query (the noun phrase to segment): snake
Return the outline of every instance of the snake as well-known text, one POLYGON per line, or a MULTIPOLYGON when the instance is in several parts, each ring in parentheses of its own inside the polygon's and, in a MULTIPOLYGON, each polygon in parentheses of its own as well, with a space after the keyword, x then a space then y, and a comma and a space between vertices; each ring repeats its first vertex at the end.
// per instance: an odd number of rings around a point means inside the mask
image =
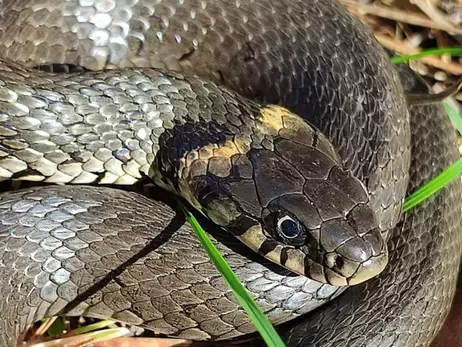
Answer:
POLYGON ((405 100, 409 93, 429 94, 429 86, 405 65, 391 66, 389 54, 380 47, 368 28, 333 0, 83 0, 51 1, 2 0, 0 7, 0 176, 4 190, 0 197, 0 334, 2 346, 14 346, 23 329, 42 318, 55 315, 109 318, 167 336, 209 343, 240 342, 255 337, 255 328, 171 200, 178 196, 194 209, 220 251, 289 346, 428 346, 444 322, 454 296, 462 248, 461 219, 461 184, 457 179, 408 212, 402 213, 403 199, 458 159, 457 135, 441 104, 412 105, 405 100))

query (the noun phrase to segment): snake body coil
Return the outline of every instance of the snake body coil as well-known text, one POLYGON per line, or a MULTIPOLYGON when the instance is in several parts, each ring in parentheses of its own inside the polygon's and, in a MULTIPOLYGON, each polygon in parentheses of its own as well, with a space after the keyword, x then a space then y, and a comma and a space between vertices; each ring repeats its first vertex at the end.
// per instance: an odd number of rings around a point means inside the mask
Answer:
MULTIPOLYGON (((146 175, 187 200, 209 219, 233 233, 211 232, 232 266, 273 322, 280 323, 308 313, 280 329, 289 345, 338 346, 427 346, 440 327, 452 300, 461 252, 460 182, 455 182, 403 217, 400 212, 404 196, 439 173, 457 158, 456 134, 440 106, 413 107, 410 120, 402 89, 426 92, 426 87, 402 66, 398 74, 367 30, 335 3, 327 1, 233 1, 179 3, 172 1, 4 2, 0 28, 3 59, 0 68, 0 177, 56 183, 132 185, 146 175), (27 67, 50 64, 73 64, 93 70, 66 75, 38 72, 27 67), (324 307, 309 312, 340 294, 351 284, 345 293, 324 307), (117 67, 126 69, 97 71, 117 67), (316 127, 302 121, 298 114, 316 127)), ((0 201, 1 240, 0 262, 3 281, 0 330, 5 345, 11 344, 24 326, 42 317, 57 314, 104 316, 149 328, 163 334, 201 340, 231 338, 255 331, 186 225, 182 227, 167 206, 132 193, 105 188, 65 187, 32 188, 3 194, 0 201)))

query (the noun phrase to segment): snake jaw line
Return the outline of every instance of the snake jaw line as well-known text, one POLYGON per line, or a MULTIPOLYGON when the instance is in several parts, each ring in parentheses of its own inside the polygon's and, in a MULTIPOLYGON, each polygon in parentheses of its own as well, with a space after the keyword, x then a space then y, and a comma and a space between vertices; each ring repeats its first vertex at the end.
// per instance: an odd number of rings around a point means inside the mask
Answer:
MULTIPOLYGON (((284 267, 293 272, 300 275, 309 277, 318 282, 338 286, 356 285, 364 282, 380 274, 384 269, 388 261, 388 253, 385 252, 360 263, 351 261, 346 259, 342 261, 342 267, 351 268, 349 272, 344 275, 341 273, 346 270, 338 267, 336 262, 329 262, 324 266, 310 259, 302 250, 289 246, 284 246, 270 241, 268 237, 264 236, 264 232, 261 225, 254 225, 242 234, 237 236, 244 244, 273 262, 280 264, 284 267), (283 252, 287 254, 285 261, 281 262, 283 252)), ((336 253, 336 258, 344 259, 336 253)))
POLYGON ((348 285, 356 285, 364 282, 370 279, 379 275, 386 267, 388 263, 388 251, 380 255, 372 257, 368 260, 360 264, 358 269, 354 276, 348 279, 348 285))
MULTIPOLYGON (((299 117, 283 108, 274 106, 261 107, 262 118, 257 129, 273 139, 273 148, 252 148, 245 154, 241 153, 232 138, 223 139, 220 145, 213 143, 193 150, 197 155, 186 151, 181 158, 190 157, 195 160, 179 160, 179 165, 182 169, 180 174, 175 174, 182 196, 217 224, 229 230, 251 249, 278 264, 297 274, 307 276, 315 281, 342 286, 347 284, 349 279, 359 268, 359 259, 347 269, 331 269, 321 261, 309 261, 310 256, 316 260, 316 255, 305 252, 322 252, 325 247, 336 247, 342 244, 342 239, 333 236, 330 240, 324 236, 318 247, 306 247, 304 239, 298 237, 287 239, 273 235, 275 225, 264 225, 262 218, 247 229, 238 223, 241 216, 262 216, 257 207, 264 209, 277 201, 275 209, 285 209, 312 231, 324 224, 323 234, 346 233, 349 239, 367 232, 378 224, 369 205, 366 187, 341 166, 339 157, 326 137, 311 127, 299 117), (234 156, 245 156, 252 175, 241 178, 239 168, 236 175, 234 156), (341 224, 329 223, 332 218, 342 220, 341 224), (226 170, 218 164, 226 160, 226 170), (289 130, 281 137, 281 130, 289 130), (203 160, 205 165, 195 166, 203 160), (253 196, 252 188, 258 196, 253 196), (361 218, 363 223, 356 223, 361 218)), ((353 250, 345 253, 365 254, 370 250, 376 251, 373 245, 379 244, 373 237, 368 246, 365 242, 350 244, 353 250)), ((366 275, 356 282, 366 280, 366 275)), ((368 267, 368 274, 374 271, 368 267)))

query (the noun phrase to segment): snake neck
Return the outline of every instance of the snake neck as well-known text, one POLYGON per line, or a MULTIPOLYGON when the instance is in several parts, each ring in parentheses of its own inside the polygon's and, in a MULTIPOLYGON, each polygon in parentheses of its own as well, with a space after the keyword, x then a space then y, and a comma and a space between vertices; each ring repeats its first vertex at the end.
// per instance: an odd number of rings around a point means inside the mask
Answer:
POLYGON ((281 107, 272 105, 260 106, 244 100, 239 113, 225 115, 228 121, 221 124, 215 121, 203 123, 186 120, 161 134, 151 176, 162 186, 182 197, 197 210, 227 231, 232 233, 247 246, 275 263, 320 282, 341 286, 361 283, 383 270, 387 260, 387 249, 379 231, 377 221, 369 203, 369 197, 362 183, 341 167, 339 157, 327 139, 298 116, 281 107))
POLYGON ((376 221, 368 205, 369 199, 364 186, 343 167, 337 154, 326 137, 299 117, 280 106, 257 104, 209 81, 153 69, 134 69, 79 73, 68 75, 41 73, 6 65, 11 71, 0 73, 4 85, 2 106, 5 111, 0 119, 1 177, 57 183, 132 185, 145 175, 155 179, 156 183, 174 191, 215 223, 231 232, 253 250, 297 273, 319 281, 339 285, 359 283, 383 268, 387 253, 383 241, 376 231, 376 221), (346 246, 339 254, 336 247, 349 240, 358 240, 353 248, 362 250, 352 255, 346 246), (356 218, 364 219, 365 212, 367 224, 354 222, 356 218), (342 237, 335 237, 338 229, 342 230, 342 237), (372 265, 362 266, 373 257, 372 265), (347 255, 348 261, 336 260, 347 255))

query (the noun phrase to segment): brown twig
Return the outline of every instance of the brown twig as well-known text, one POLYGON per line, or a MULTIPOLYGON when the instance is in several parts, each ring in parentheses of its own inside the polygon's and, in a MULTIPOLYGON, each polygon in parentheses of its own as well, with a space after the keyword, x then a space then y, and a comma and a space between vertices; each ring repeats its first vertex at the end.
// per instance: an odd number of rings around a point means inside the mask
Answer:
POLYGON ((91 346, 98 347, 179 347, 192 346, 192 341, 185 340, 181 339, 153 338, 136 338, 124 337, 105 341, 97 342, 91 346))
MULTIPOLYGON (((382 46, 400 54, 414 54, 420 52, 420 49, 410 47, 403 42, 378 33, 374 33, 376 38, 382 46)), ((429 65, 448 72, 455 75, 462 75, 462 65, 458 63, 449 62, 447 63, 441 60, 439 57, 430 56, 419 59, 423 62, 429 65)))
POLYGON ((376 4, 365 4, 357 2, 353 0, 339 0, 347 7, 356 9, 363 14, 371 14, 380 17, 386 18, 397 21, 419 26, 440 30, 451 32, 451 33, 462 34, 462 27, 452 25, 448 24, 436 23, 427 17, 421 14, 402 10, 398 8, 394 8, 376 4))
POLYGON ((445 25, 452 29, 447 31, 453 31, 458 29, 457 25, 454 24, 447 15, 440 10, 436 5, 433 0, 411 0, 410 2, 418 6, 420 10, 426 14, 433 22, 444 26, 445 25))

